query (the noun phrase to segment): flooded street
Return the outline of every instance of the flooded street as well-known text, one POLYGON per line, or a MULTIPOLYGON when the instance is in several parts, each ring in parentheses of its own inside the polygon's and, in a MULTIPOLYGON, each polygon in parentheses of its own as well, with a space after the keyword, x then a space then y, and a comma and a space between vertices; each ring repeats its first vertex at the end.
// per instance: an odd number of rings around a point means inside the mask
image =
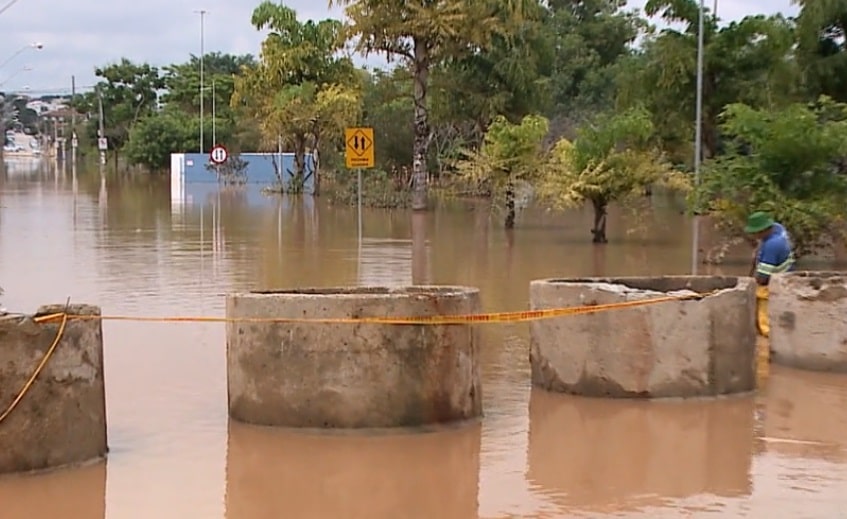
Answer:
MULTIPOLYGON (((482 328, 484 421, 423 434, 307 434, 227 423, 224 324, 124 322, 106 321, 104 327, 106 392, 110 454, 107 463, 27 477, 0 477, 0 519, 84 519, 457 518, 674 517, 847 518, 847 377, 774 368, 758 396, 684 402, 642 402, 587 399, 530 390, 527 325, 487 325, 482 328)), ((611 212, 607 247, 590 245, 590 213, 525 212, 511 235, 479 205, 456 201, 412 220, 407 212, 364 211, 364 241, 358 246, 356 208, 330 207, 322 200, 272 198, 257 204, 236 192, 224 192, 188 206, 171 206, 167 180, 113 178, 35 171, 0 175, 0 280, 2 304, 11 311, 33 312, 41 304, 74 301, 99 305, 107 315, 177 316, 224 315, 224 294, 234 291, 308 286, 425 284, 460 284, 480 287, 486 312, 527 309, 529 280, 547 277, 685 274, 690 269, 690 225, 675 204, 658 196, 652 210, 634 219, 629 212, 611 212)), ((743 261, 718 273, 744 274, 743 261)))

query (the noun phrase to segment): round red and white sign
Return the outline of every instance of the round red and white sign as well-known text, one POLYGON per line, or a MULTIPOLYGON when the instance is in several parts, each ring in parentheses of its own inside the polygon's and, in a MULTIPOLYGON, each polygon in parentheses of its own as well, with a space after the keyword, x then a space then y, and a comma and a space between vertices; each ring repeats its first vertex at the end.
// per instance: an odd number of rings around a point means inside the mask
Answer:
POLYGON ((225 162, 228 158, 228 153, 225 147, 221 145, 215 145, 210 152, 210 159, 212 163, 217 164, 221 164, 225 162))

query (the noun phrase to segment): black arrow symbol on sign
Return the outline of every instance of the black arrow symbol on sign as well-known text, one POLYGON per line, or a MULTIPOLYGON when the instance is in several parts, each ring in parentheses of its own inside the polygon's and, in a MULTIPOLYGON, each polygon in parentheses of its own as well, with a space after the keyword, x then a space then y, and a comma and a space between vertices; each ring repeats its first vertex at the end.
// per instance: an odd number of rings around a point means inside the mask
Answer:
POLYGON ((359 142, 359 136, 357 135, 355 136, 354 137, 354 149, 358 150, 360 149, 359 142))

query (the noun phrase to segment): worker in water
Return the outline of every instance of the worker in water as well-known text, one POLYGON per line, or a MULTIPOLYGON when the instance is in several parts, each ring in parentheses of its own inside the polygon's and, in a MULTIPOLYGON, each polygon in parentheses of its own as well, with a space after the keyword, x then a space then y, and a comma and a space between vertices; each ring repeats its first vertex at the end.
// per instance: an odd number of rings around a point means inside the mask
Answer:
POLYGON ((772 217, 764 212, 753 212, 748 218, 744 231, 760 241, 755 255, 751 274, 756 280, 758 284, 757 297, 758 304, 757 312, 758 316, 757 321, 759 332, 764 337, 769 337, 769 326, 767 309, 768 291, 768 285, 772 275, 793 271, 795 259, 789 234, 781 224, 774 221, 772 217))

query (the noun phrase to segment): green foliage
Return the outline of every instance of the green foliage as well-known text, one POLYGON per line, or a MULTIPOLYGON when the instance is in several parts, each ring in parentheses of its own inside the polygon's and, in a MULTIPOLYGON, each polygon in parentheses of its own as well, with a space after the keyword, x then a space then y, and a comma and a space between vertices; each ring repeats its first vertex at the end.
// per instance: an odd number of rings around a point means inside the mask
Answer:
MULTIPOLYGON (((231 104, 241 115, 257 120, 266 147, 274 150, 280 141, 295 155, 295 184, 304 179, 306 154, 322 147, 324 140, 340 136, 344 127, 358 120, 360 108, 360 89, 352 62, 347 58, 336 56, 341 44, 338 38, 341 24, 333 20, 298 22, 295 11, 283 5, 265 1, 254 10, 252 21, 257 30, 267 29, 271 31, 263 43, 260 61, 254 66, 245 68, 242 76, 237 78, 231 104)), ((318 184, 320 163, 316 169, 318 184)))
POLYGON ((529 184, 543 177, 543 141, 549 130, 549 124, 546 118, 536 115, 528 115, 518 124, 511 123, 503 116, 496 117, 490 126, 479 151, 466 150, 464 158, 457 162, 457 169, 465 178, 474 183, 487 185, 495 199, 504 200, 506 208, 505 225, 508 229, 514 226, 517 207, 517 196, 522 184, 529 184))
POLYGON ((503 115, 513 122, 518 122, 527 114, 544 112, 550 105, 550 77, 555 57, 553 36, 545 23, 546 11, 538 4, 530 11, 524 12, 522 18, 516 18, 504 9, 500 14, 500 21, 505 33, 493 35, 489 46, 465 55, 460 55, 444 61, 433 69, 431 110, 435 124, 441 123, 456 124, 466 121, 474 121, 484 130, 497 115, 503 115))
POLYGON ((413 77, 413 125, 414 137, 412 151, 413 209, 424 209, 427 205, 427 158, 432 135, 428 111, 428 89, 432 70, 440 64, 450 60, 459 59, 481 49, 489 49, 497 35, 512 36, 509 32, 510 24, 503 22, 521 17, 524 12, 537 4, 537 0, 447 0, 436 2, 417 0, 406 2, 391 0, 330 0, 330 5, 343 5, 349 22, 344 33, 348 39, 355 39, 357 49, 366 55, 370 53, 384 53, 391 59, 398 57, 403 59, 413 77))
MULTIPOLYGON (((373 169, 363 172, 362 193, 362 205, 369 207, 388 209, 405 208, 410 205, 411 193, 407 185, 402 182, 397 176, 380 169, 373 169)), ((356 205, 358 201, 358 177, 355 171, 342 169, 335 172, 331 180, 329 188, 325 192, 331 204, 341 205, 356 205)))
MULTIPOLYGON (((721 26, 713 16, 708 16, 704 24, 704 68, 703 141, 705 156, 710 157, 721 151, 717 118, 728 103, 741 102, 757 107, 782 105, 792 99, 795 93, 796 64, 790 57, 794 42, 792 22, 779 15, 768 17, 757 15, 721 26)), ((684 24, 682 30, 668 29, 645 41, 641 53, 622 65, 622 71, 619 76, 618 103, 621 108, 643 105, 653 114, 653 122, 664 147, 679 161, 689 161, 693 154, 691 149, 695 111, 698 7, 697 0, 649 0, 644 11, 651 16, 660 14, 666 23, 684 24)))
POLYGON ((842 0, 797 0, 802 9, 797 21, 798 43, 797 53, 804 72, 806 86, 812 95, 824 94, 842 102, 847 101, 847 25, 847 4, 842 0))
POLYGON ((595 224, 592 232, 596 243, 606 243, 605 224, 607 205, 613 202, 622 202, 634 196, 642 195, 647 187, 658 183, 674 189, 687 189, 687 177, 667 165, 660 152, 649 143, 654 129, 648 111, 641 109, 635 109, 623 113, 599 116, 591 123, 580 129, 574 142, 564 139, 559 140, 552 151, 547 175, 544 180, 541 191, 543 197, 555 207, 564 208, 575 207, 590 201, 595 211, 595 224))
POLYGON ((262 45, 262 63, 264 72, 280 83, 287 84, 315 83, 320 86, 352 79, 354 75, 354 67, 351 60, 345 57, 340 58, 334 53, 341 49, 342 42, 340 36, 343 25, 340 21, 332 19, 318 21, 308 20, 304 22, 298 21, 295 11, 281 3, 276 3, 266 0, 254 9, 251 20, 252 25, 258 30, 270 30, 269 34, 262 45))
MULTIPOLYGON (((97 84, 95 93, 89 96, 88 102, 96 109, 98 92, 102 97, 104 110, 105 136, 110 140, 110 149, 120 150, 126 143, 133 125, 155 111, 158 97, 157 92, 165 86, 157 68, 147 64, 136 64, 124 58, 117 63, 95 69, 95 76, 102 78, 97 84)), ((89 132, 92 136, 97 134, 97 118, 90 120, 89 132)))
POLYGON ((612 106, 615 91, 614 87, 621 59, 632 55, 631 46, 638 35, 646 29, 646 22, 633 10, 625 10, 627 2, 623 0, 550 0, 550 13, 546 25, 554 37, 556 53, 555 63, 551 80, 556 113, 578 120, 612 106))
MULTIPOLYGON (((15 98, 11 96, 7 97, 0 94, 0 135, 2 135, 3 145, 4 146, 8 143, 8 139, 6 135, 6 130, 12 127, 18 116, 18 110, 14 102, 15 98)), ((2 149, 0 149, 0 155, 2 155, 2 149)))
MULTIPOLYGON (((240 56, 218 53, 205 54, 203 59, 204 77, 204 110, 210 112, 214 103, 218 117, 231 119, 230 102, 234 88, 234 78, 241 73, 243 68, 255 65, 254 57, 248 55, 240 56)), ((191 56, 190 60, 185 63, 170 65, 163 68, 163 80, 166 91, 160 99, 166 107, 177 109, 185 114, 199 114, 200 106, 200 60, 198 56, 191 56)))
POLYGON ((842 237, 847 216, 844 200, 847 195, 847 180, 844 159, 847 155, 847 105, 836 103, 826 97, 814 105, 794 104, 779 110, 756 109, 742 104, 730 104, 723 115, 722 129, 731 141, 725 154, 707 163, 702 181, 693 198, 696 207, 714 215, 731 236, 741 236, 744 220, 751 211, 764 210, 771 212, 792 234, 798 254, 803 255, 830 244, 834 240, 842 237))
POLYGON ((11 101, 11 103, 14 107, 16 121, 20 124, 22 130, 33 135, 38 133, 39 125, 38 114, 32 109, 26 107, 28 99, 23 97, 14 97, 11 101))
POLYGON ((411 75, 404 67, 398 67, 389 72, 376 71, 372 73, 364 72, 363 103, 363 124, 374 128, 375 146, 375 157, 378 168, 388 172, 411 166, 411 156, 409 151, 412 147, 414 137, 411 123, 413 112, 411 101, 412 97, 411 75))
MULTIPOLYGON (((126 155, 130 164, 143 166, 151 171, 165 171, 170 167, 170 154, 197 151, 200 124, 198 116, 191 117, 175 110, 164 110, 139 121, 131 130, 126 148, 126 155)), ((225 120, 220 120, 215 127, 219 142, 232 142, 233 126, 225 120)), ((203 121, 205 134, 212 135, 213 122, 207 118, 203 121)))
POLYGON ((451 58, 471 51, 473 47, 488 47, 495 35, 504 33, 504 28, 501 24, 503 11, 519 17, 527 10, 534 8, 538 3, 534 0, 447 0, 436 3, 422 0, 399 2, 395 0, 330 0, 329 4, 344 6, 349 22, 344 36, 356 40, 356 48, 365 53, 384 53, 390 56, 416 60, 424 57, 419 54, 423 47, 428 64, 435 64, 446 58, 451 58))

